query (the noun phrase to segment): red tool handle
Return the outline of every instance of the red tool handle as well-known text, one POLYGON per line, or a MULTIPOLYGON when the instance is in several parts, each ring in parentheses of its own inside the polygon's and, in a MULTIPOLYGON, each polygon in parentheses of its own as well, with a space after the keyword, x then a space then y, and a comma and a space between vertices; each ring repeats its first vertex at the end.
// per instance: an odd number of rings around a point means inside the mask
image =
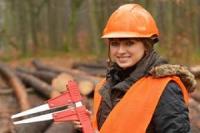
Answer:
POLYGON ((79 120, 81 123, 83 127, 82 129, 83 133, 94 133, 94 131, 92 127, 88 113, 87 114, 85 106, 83 106, 76 108, 76 109, 79 120))
POLYGON ((68 85, 68 89, 71 96, 71 100, 75 103, 76 102, 78 102, 82 100, 82 95, 81 97, 80 93, 77 83, 74 81, 69 81, 67 87, 68 85))
POLYGON ((55 122, 61 122, 68 121, 79 120, 78 115, 77 117, 77 112, 73 109, 69 109, 67 110, 63 110, 65 111, 55 113, 53 114, 53 118, 55 122))
POLYGON ((55 122, 59 122, 70 121, 79 120, 82 126, 82 129, 83 133, 94 133, 94 131, 91 124, 89 116, 86 111, 86 110, 85 106, 80 106, 82 107, 77 107, 79 108, 65 110, 61 112, 54 113, 53 116, 55 122))
POLYGON ((74 81, 69 81, 67 85, 68 91, 65 92, 59 96, 58 96, 47 101, 49 105, 50 108, 60 107, 62 106, 69 105, 71 104, 82 100, 82 98, 79 91, 77 83, 74 81))
MULTIPOLYGON (((85 106, 81 105, 73 109, 70 109, 55 113, 56 114, 53 114, 54 121, 59 122, 64 121, 68 121, 79 120, 83 127, 82 129, 83 133, 94 133, 94 131, 91 124, 89 116, 86 111, 86 110, 85 106)), ((68 92, 66 92, 60 96, 57 97, 53 99, 48 100, 49 106, 52 107, 56 107, 69 104, 70 103, 74 103, 74 104, 81 101, 82 99, 81 95, 80 94, 77 83, 74 81, 69 81, 68 84, 68 92)))
POLYGON ((72 104, 74 102, 71 100, 71 96, 70 93, 66 91, 67 92, 65 92, 59 96, 56 97, 48 100, 47 102, 50 108, 60 107, 63 106, 72 104))

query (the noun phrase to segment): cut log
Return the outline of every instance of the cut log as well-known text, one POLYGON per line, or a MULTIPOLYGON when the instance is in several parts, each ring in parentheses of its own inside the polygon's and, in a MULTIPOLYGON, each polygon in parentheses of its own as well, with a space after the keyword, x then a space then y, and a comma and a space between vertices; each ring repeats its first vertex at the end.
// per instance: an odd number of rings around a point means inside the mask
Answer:
POLYGON ((10 123, 9 119, 6 119, 2 117, 1 118, 0 125, 1 123, 0 133, 10 133, 10 123))
POLYGON ((87 96, 91 94, 94 89, 94 87, 95 87, 93 83, 87 80, 81 80, 80 82, 79 80, 79 85, 80 93, 85 96, 87 96))
POLYGON ((189 108, 190 112, 189 116, 190 116, 191 127, 192 131, 196 131, 195 132, 199 130, 200 130, 200 119, 199 115, 200 111, 200 104, 198 102, 191 98, 189 102, 189 108))
MULTIPOLYGON (((53 72, 58 74, 66 71, 68 74, 68 71, 61 68, 57 68, 50 66, 44 64, 38 60, 33 60, 32 63, 34 67, 38 70, 41 70, 53 72)), ((70 71, 69 72, 70 74, 70 71)))
POLYGON ((90 64, 92 63, 88 64, 90 63, 74 63, 72 66, 72 68, 87 67, 88 68, 103 69, 106 69, 106 65, 107 67, 106 63, 102 62, 98 63, 96 63, 90 64))
MULTIPOLYGON (((52 84, 53 91, 51 92, 53 93, 52 96, 53 97, 54 97, 60 94, 65 91, 66 91, 66 86, 68 82, 68 81, 73 80, 74 80, 72 76, 68 74, 64 73, 59 74, 56 78, 53 79, 52 84)), ((94 89, 94 84, 91 82, 87 80, 80 80, 79 82, 78 80, 79 90, 80 88, 80 93, 85 96, 88 96, 94 89)))
MULTIPOLYGON (((14 131, 15 129, 16 133, 44 133, 49 126, 51 125, 52 121, 43 121, 35 123, 30 123, 18 125, 12 125, 14 126, 13 129, 14 131)), ((41 97, 34 92, 30 94, 29 95, 29 99, 31 99, 30 102, 32 107, 35 107, 41 105, 45 103, 46 99, 45 99, 42 97, 41 97)), ((38 115, 41 115, 45 113, 43 113, 38 113, 38 115)), ((34 115, 33 115, 31 116, 36 116, 34 115)), ((27 117, 26 117, 24 118, 29 118, 27 117)))
POLYGON ((11 88, 13 88, 15 93, 20 105, 21 110, 26 110, 30 108, 29 99, 28 101, 28 96, 25 90, 26 90, 25 87, 18 77, 16 76, 13 70, 6 65, 2 63, 0 63, 0 74, 1 74, 3 78, 11 88))
POLYGON ((30 74, 36 77, 37 77, 42 80, 48 83, 49 84, 51 84, 53 77, 54 79, 57 75, 58 74, 50 71, 48 71, 36 70, 38 71, 34 70, 25 68, 19 67, 21 68, 17 67, 19 68, 16 68, 16 71, 25 73, 30 74))
POLYGON ((52 99, 54 97, 58 97, 56 96, 61 95, 61 93, 66 91, 66 86, 68 82, 68 81, 73 80, 74 80, 72 76, 68 74, 64 73, 62 73, 60 74, 52 80, 52 84, 51 85, 53 89, 51 95, 52 99))
POLYGON ((31 75, 24 73, 16 71, 16 75, 27 85, 31 86, 33 88, 40 94, 46 98, 50 98, 51 90, 52 92, 52 87, 45 82, 31 75))
POLYGON ((195 100, 200 103, 200 92, 199 94, 198 90, 197 90, 189 95, 195 100))
POLYGON ((189 105, 190 107, 195 109, 196 110, 200 113, 200 104, 195 100, 191 98, 189 101, 189 105))
POLYGON ((200 78, 200 65, 196 65, 198 66, 193 66, 189 68, 191 72, 195 75, 195 78, 200 78))
POLYGON ((97 63, 99 64, 95 63, 91 64, 87 63, 75 63, 71 66, 73 67, 71 68, 78 69, 85 72, 90 74, 91 75, 96 76, 105 77, 106 71, 106 64, 104 63, 97 63))
POLYGON ((86 72, 84 73, 87 73, 91 75, 101 77, 105 77, 106 73, 106 69, 93 68, 89 67, 80 66, 77 68, 76 69, 86 72))
POLYGON ((44 133, 45 130, 50 126, 52 122, 50 121, 44 121, 35 123, 24 124, 18 125, 14 125, 14 130, 18 133, 44 133))
POLYGON ((74 133, 74 127, 72 123, 70 122, 66 122, 62 123, 54 123, 44 132, 47 133, 56 133, 54 132, 61 133, 67 133, 65 132, 70 133, 74 133))
MULTIPOLYGON (((0 89, 0 95, 10 95, 14 93, 14 90, 10 88, 6 88, 8 89, 0 89)), ((31 88, 26 88, 26 92, 28 93, 32 93, 33 91, 33 89, 31 88)))
POLYGON ((37 60, 33 60, 32 64, 33 62, 33 65, 37 68, 35 69, 41 70, 54 72, 59 74, 60 73, 65 73, 69 74, 73 76, 75 80, 79 81, 80 80, 89 80, 95 84, 96 85, 102 78, 97 77, 93 76, 90 75, 84 72, 83 72, 76 70, 69 69, 65 68, 60 68, 56 67, 58 68, 52 66, 43 64, 39 61, 37 60))
POLYGON ((59 74, 56 78, 55 77, 52 81, 52 86, 53 90, 55 90, 61 93, 66 91, 66 86, 68 82, 68 81, 73 80, 74 80, 72 76, 68 74, 64 73, 59 74))
POLYGON ((190 115, 189 113, 190 118, 191 132, 192 133, 199 133, 200 129, 200 121, 199 112, 192 108, 190 108, 190 115))
POLYGON ((57 74, 53 72, 47 71, 36 71, 32 74, 35 76, 39 78, 44 81, 45 81, 50 84, 51 84, 51 83, 53 79, 54 78, 58 75, 57 74))

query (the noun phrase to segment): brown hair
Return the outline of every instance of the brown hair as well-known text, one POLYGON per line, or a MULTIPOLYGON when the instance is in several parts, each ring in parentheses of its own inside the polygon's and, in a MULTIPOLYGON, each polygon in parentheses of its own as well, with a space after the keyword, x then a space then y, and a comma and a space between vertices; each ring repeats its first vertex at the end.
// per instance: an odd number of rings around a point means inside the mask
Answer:
POLYGON ((154 45, 154 41, 152 39, 148 38, 141 38, 138 40, 142 41, 148 53, 149 52, 152 50, 153 50, 154 45))

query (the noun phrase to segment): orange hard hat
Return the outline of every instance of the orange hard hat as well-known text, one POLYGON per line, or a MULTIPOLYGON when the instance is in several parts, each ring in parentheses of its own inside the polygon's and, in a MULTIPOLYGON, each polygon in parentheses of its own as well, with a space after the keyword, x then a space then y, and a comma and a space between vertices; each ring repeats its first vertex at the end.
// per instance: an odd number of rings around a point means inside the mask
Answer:
POLYGON ((159 32, 156 24, 153 18, 149 12, 144 9, 144 8, 137 4, 126 4, 124 5, 119 7, 110 17, 103 32, 102 38, 147 38, 156 37, 156 39, 159 35, 159 32))

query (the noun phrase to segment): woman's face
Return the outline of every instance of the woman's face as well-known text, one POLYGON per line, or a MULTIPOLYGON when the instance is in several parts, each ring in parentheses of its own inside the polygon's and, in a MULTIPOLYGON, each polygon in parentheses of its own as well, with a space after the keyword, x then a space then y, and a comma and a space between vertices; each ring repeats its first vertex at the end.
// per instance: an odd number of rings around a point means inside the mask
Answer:
POLYGON ((112 61, 117 63, 121 68, 125 69, 135 65, 143 56, 145 52, 145 48, 143 42, 132 38, 111 38, 113 39, 109 39, 110 52, 110 56, 112 61))

